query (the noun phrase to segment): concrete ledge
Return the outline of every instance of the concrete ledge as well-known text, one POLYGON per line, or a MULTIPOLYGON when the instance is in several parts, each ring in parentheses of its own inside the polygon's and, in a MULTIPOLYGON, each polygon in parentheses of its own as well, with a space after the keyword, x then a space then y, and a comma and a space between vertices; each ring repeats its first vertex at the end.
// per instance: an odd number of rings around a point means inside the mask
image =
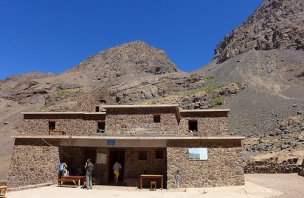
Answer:
POLYGON ((181 113, 185 113, 200 112, 228 112, 231 110, 229 109, 198 109, 194 110, 180 110, 181 113))
POLYGON ((107 140, 111 139, 122 140, 242 140, 246 138, 242 136, 216 136, 202 137, 194 136, 190 137, 186 136, 72 136, 68 135, 52 136, 48 135, 38 136, 29 136, 23 135, 25 136, 12 136, 13 138, 20 139, 79 139, 100 140, 107 140))
POLYGON ((45 183, 41 184, 31 185, 26 186, 14 187, 10 187, 8 188, 8 192, 15 191, 20 191, 25 190, 38 188, 48 186, 54 185, 54 183, 45 183))
POLYGON ((105 112, 21 112, 22 115, 104 115, 107 113, 105 112))
POLYGON ((154 105, 101 105, 101 107, 106 109, 115 108, 162 108, 166 107, 173 108, 171 107, 175 108, 179 106, 176 104, 156 104, 154 105))

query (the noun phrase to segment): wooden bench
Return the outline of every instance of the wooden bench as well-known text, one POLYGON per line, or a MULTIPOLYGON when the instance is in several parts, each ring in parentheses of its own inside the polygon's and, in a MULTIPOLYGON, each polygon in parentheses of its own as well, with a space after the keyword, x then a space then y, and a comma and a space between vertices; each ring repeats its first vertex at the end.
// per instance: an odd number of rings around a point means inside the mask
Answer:
POLYGON ((2 196, 4 198, 6 197, 7 186, 0 186, 0 196, 2 196))
POLYGON ((65 183, 66 186, 68 182, 68 184, 74 183, 73 184, 73 186, 76 187, 78 186, 78 180, 69 178, 61 178, 59 179, 58 180, 58 184, 60 187, 65 183))
POLYGON ((51 133, 60 133, 61 135, 65 135, 66 134, 64 130, 49 130, 48 133, 49 131, 49 135, 51 135, 51 133))
POLYGON ((163 189, 163 182, 164 184, 163 180, 164 176, 162 175, 153 175, 147 174, 143 174, 141 175, 140 176, 140 189, 142 189, 143 183, 143 179, 160 179, 161 183, 161 189, 163 189))

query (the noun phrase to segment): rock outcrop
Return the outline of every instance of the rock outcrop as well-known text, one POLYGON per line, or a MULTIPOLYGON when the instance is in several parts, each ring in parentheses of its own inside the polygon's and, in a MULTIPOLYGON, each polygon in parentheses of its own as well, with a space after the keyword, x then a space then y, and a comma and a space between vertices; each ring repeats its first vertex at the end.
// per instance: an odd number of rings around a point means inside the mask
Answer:
POLYGON ((304 14, 304 0, 267 0, 261 4, 259 8, 240 26, 227 35, 217 46, 215 50, 215 57, 220 64, 230 58, 253 49, 256 50, 285 49, 289 49, 304 50, 304 22, 303 18, 304 14))

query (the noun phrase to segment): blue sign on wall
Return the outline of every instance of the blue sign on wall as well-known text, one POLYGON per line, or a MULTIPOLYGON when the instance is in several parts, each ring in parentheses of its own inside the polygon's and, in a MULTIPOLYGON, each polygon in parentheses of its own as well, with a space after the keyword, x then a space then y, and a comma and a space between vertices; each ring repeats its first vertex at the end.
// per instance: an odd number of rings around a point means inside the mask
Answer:
POLYGON ((110 139, 112 140, 107 140, 107 145, 115 145, 115 140, 114 140, 110 139))

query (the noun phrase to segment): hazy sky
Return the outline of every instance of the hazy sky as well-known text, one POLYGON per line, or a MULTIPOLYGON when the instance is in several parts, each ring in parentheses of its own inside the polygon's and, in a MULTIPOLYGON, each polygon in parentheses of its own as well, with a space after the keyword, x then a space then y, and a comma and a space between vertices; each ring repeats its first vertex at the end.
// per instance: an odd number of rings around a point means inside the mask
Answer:
POLYGON ((194 70, 206 64, 212 58, 215 46, 228 33, 243 22, 259 5, 264 0, 140 0, 41 0, 0 0, 0 80, 12 74, 18 74, 35 71, 60 73, 76 65, 86 58, 102 50, 127 42, 138 40, 142 40, 155 47, 163 49, 180 70, 187 71, 194 70))

